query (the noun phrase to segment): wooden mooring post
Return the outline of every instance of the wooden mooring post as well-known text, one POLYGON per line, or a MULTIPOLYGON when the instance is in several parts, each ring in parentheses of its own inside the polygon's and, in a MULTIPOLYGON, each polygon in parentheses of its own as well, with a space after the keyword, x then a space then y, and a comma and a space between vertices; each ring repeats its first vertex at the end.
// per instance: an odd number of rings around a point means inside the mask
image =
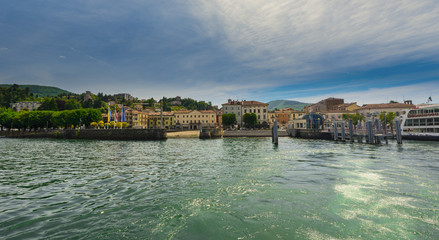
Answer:
POLYGON ((402 140, 401 129, 400 120, 396 120, 395 122, 396 136, 397 142, 398 144, 402 144, 402 140))
POLYGON ((343 142, 345 142, 346 138, 345 131, 345 124, 343 121, 341 124, 341 137, 343 142))
POLYGON ((349 138, 351 145, 354 141, 354 134, 353 127, 353 123, 352 119, 349 119, 349 124, 348 122, 349 128, 349 138))
POLYGON ((278 145, 278 121, 276 118, 273 125, 272 134, 272 143, 275 143, 273 144, 278 145))
POLYGON ((338 141, 338 130, 337 127, 338 129, 338 124, 336 123, 334 123, 334 141, 338 141))

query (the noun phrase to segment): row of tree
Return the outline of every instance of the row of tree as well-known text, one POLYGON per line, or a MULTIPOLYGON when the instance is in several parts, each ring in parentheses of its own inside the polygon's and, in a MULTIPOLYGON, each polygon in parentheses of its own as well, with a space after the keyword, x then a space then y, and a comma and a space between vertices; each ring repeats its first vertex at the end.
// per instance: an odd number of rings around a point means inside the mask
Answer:
POLYGON ((30 131, 45 128, 72 128, 83 125, 89 126, 93 122, 97 122, 102 119, 101 111, 97 109, 83 109, 59 111, 24 111, 16 112, 10 109, 2 108, 0 111, 0 124, 1 130, 5 129, 15 129, 24 130, 28 129, 30 131))
POLYGON ((17 85, 15 84, 10 87, 0 87, 0 107, 6 107, 6 108, 10 107, 10 103, 14 103, 20 101, 33 101, 36 99, 30 91, 29 88, 22 89, 17 85))
MULTIPOLYGON (((382 123, 387 124, 392 124, 396 117, 396 113, 394 112, 389 112, 383 111, 378 115, 382 123)), ((364 116, 357 113, 355 114, 342 114, 342 119, 346 121, 351 120, 352 120, 353 124, 353 125, 357 125, 360 121, 365 121, 365 117, 364 116)))
MULTIPOLYGON (((242 121, 243 121, 245 126, 251 128, 257 127, 257 128, 262 127, 266 127, 268 126, 268 122, 266 125, 267 126, 260 125, 262 126, 258 126, 258 122, 257 115, 254 113, 245 113, 242 117, 242 121)), ((232 125, 237 123, 237 121, 236 114, 232 113, 228 113, 226 114, 222 114, 222 124, 226 127, 228 127, 232 125)))

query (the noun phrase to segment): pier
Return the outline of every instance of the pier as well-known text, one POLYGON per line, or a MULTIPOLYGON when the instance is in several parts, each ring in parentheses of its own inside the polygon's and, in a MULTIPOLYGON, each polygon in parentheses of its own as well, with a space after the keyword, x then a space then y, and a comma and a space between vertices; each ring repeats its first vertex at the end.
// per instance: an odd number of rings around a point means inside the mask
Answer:
POLYGON ((338 141, 354 143, 356 138, 358 143, 363 143, 363 139, 367 144, 381 144, 383 143, 388 144, 388 140, 389 138, 393 139, 396 138, 398 144, 402 144, 401 130, 400 125, 400 121, 398 120, 395 121, 395 129, 393 129, 393 125, 389 125, 392 127, 389 129, 387 129, 387 125, 382 123, 380 120, 361 122, 354 127, 351 119, 347 122, 338 122, 333 124, 332 131, 332 138, 334 141, 338 141))

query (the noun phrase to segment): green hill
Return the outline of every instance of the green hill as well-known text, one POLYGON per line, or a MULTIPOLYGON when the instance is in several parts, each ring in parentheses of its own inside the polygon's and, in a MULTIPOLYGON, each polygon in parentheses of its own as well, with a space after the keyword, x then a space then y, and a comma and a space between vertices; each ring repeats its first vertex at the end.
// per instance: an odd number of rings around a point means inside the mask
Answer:
POLYGON ((307 103, 305 103, 296 101, 288 100, 276 100, 268 102, 269 106, 268 109, 270 110, 287 108, 291 108, 295 110, 302 111, 303 111, 304 107, 311 104, 307 103))
MULTIPOLYGON (((67 94, 72 94, 72 92, 55 87, 50 86, 30 85, 19 85, 20 89, 22 89, 24 90, 27 86, 32 94, 33 93, 34 96, 44 97, 48 96, 50 97, 54 97, 64 93, 67 94)), ((12 86, 12 84, 0 84, 0 87, 8 87, 12 86)))

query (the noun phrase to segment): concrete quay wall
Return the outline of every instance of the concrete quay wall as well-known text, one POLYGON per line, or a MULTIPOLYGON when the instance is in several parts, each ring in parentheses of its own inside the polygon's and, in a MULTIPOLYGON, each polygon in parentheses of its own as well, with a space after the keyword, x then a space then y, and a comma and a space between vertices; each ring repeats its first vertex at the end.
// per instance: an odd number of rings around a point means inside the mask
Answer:
POLYGON ((289 137, 308 139, 316 139, 331 140, 333 139, 333 135, 331 133, 327 132, 322 132, 313 130, 305 129, 288 129, 287 132, 289 137))
POLYGON ((0 133, 0 135, 10 138, 47 138, 70 139, 79 139, 102 140, 166 140, 166 129, 131 129, 127 128, 125 129, 71 129, 55 131, 43 132, 45 131, 37 132, 19 132, 15 131, 9 132, 4 131, 0 133))
MULTIPOLYGON (((224 131, 224 137, 272 137, 272 131, 271 129, 269 130, 248 130, 228 131, 224 131)), ((288 136, 287 132, 283 130, 279 130, 278 132, 278 136, 281 137, 286 137, 288 136)))

